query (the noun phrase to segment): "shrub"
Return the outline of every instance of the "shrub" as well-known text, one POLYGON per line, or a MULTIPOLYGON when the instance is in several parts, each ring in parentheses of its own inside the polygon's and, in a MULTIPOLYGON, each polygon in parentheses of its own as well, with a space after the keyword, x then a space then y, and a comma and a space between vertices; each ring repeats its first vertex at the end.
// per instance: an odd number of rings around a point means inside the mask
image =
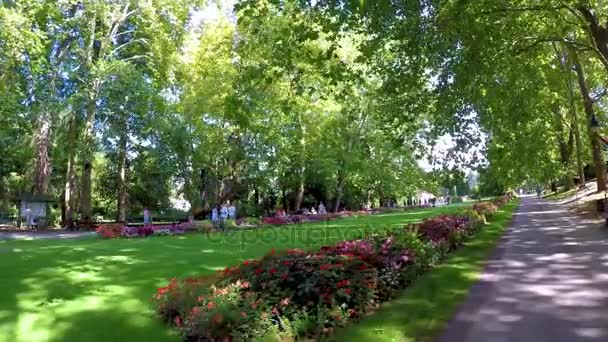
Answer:
POLYGON ((223 225, 224 223, 224 229, 234 229, 238 228, 238 226, 236 222, 236 220, 232 219, 225 219, 223 225))
POLYGON ((212 221, 208 220, 201 220, 203 221, 198 221, 195 223, 195 227, 198 232, 206 233, 210 233, 215 232, 217 231, 212 221))
POLYGON ((119 237, 122 235, 122 231, 124 226, 122 223, 111 223, 107 224, 103 224, 99 225, 96 229, 97 234, 103 238, 114 238, 119 237))
POLYGON ((242 224, 253 226, 257 226, 261 224, 262 222, 259 218, 255 217, 246 217, 242 219, 242 224))
POLYGON ((470 212, 470 216, 441 216, 425 220, 421 223, 366 238, 341 242, 315 251, 290 250, 279 253, 273 251, 260 260, 248 260, 239 265, 227 268, 214 279, 192 279, 181 281, 173 279, 167 287, 160 288, 153 298, 157 305, 157 311, 163 320, 177 326, 185 340, 199 341, 240 340, 258 340, 269 335, 296 338, 315 339, 350 320, 360 317, 381 302, 386 300, 415 280, 417 276, 433 265, 446 253, 456 248, 468 237, 481 227, 480 214, 470 212))
POLYGON ((283 225, 287 224, 292 223, 289 218, 290 217, 284 216, 278 216, 276 217, 267 217, 263 218, 262 223, 266 225, 283 225))
POLYGON ((482 202, 478 202, 474 204, 473 203, 472 209, 481 215, 482 215, 487 219, 491 219, 491 217, 498 209, 498 207, 493 203, 488 201, 484 201, 482 202))

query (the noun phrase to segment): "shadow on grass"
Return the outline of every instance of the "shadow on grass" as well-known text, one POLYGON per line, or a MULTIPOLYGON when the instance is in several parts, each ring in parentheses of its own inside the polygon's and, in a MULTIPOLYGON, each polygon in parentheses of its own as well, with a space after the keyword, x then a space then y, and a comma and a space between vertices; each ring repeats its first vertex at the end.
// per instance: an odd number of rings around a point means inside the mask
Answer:
POLYGON ((334 341, 360 341, 369 342, 396 341, 430 341, 443 329, 478 278, 491 252, 511 219, 513 212, 518 207, 518 202, 513 202, 505 206, 502 211, 494 215, 493 221, 489 224, 476 236, 459 250, 447 257, 444 262, 416 280, 413 284, 395 299, 382 305, 378 311, 363 319, 355 324, 339 330, 337 334, 327 340, 334 341))

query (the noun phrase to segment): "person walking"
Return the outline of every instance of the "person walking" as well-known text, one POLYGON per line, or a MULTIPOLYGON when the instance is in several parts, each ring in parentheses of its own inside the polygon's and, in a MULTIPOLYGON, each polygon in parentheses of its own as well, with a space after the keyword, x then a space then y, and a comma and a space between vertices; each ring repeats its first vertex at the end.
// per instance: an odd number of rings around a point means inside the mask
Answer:
POLYGON ((539 199, 541 198, 542 192, 542 187, 539 185, 538 184, 536 188, 537 198, 539 199))

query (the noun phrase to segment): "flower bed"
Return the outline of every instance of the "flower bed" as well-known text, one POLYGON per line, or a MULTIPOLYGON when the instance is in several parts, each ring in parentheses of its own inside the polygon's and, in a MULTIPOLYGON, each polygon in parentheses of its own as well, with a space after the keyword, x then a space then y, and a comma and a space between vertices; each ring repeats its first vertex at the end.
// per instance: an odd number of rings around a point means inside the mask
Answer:
POLYGON ((367 215, 370 213, 367 211, 343 211, 338 213, 314 214, 308 214, 284 216, 264 217, 261 224, 270 225, 283 225, 306 222, 319 222, 328 221, 340 218, 367 215))
POLYGON ((245 261, 240 265, 230 267, 212 277, 180 281, 173 279, 168 286, 159 288, 153 299, 162 320, 175 326, 186 341, 200 341, 259 340, 269 336, 291 338, 317 339, 335 328, 364 315, 380 303, 389 299, 413 281, 422 273, 460 245, 483 226, 483 219, 477 212, 471 211, 459 216, 444 215, 382 234, 355 240, 345 241, 313 251, 291 250, 279 253, 273 251, 260 260, 245 261))
POLYGON ((96 231, 100 237, 107 238, 116 238, 120 237, 131 238, 135 238, 153 236, 176 235, 182 234, 188 231, 195 231, 197 228, 195 222, 184 222, 170 225, 158 225, 136 226, 129 226, 119 223, 98 225, 96 231))

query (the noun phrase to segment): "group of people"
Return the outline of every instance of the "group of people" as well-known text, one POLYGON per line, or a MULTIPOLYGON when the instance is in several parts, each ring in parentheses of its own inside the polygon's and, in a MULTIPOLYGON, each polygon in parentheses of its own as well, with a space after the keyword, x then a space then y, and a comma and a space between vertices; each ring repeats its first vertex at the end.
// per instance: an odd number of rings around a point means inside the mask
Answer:
POLYGON ((211 212, 211 218, 212 222, 218 222, 232 219, 236 219, 236 209, 234 205, 229 202, 221 205, 219 209, 216 207, 213 208, 211 212))
MULTIPOLYGON (((313 205, 310 209, 306 208, 302 209, 302 215, 306 215, 327 214, 327 210, 322 202, 318 205, 318 211, 313 205)), ((276 216, 278 217, 282 217, 287 216, 287 215, 284 209, 281 208, 277 210, 276 216)))

